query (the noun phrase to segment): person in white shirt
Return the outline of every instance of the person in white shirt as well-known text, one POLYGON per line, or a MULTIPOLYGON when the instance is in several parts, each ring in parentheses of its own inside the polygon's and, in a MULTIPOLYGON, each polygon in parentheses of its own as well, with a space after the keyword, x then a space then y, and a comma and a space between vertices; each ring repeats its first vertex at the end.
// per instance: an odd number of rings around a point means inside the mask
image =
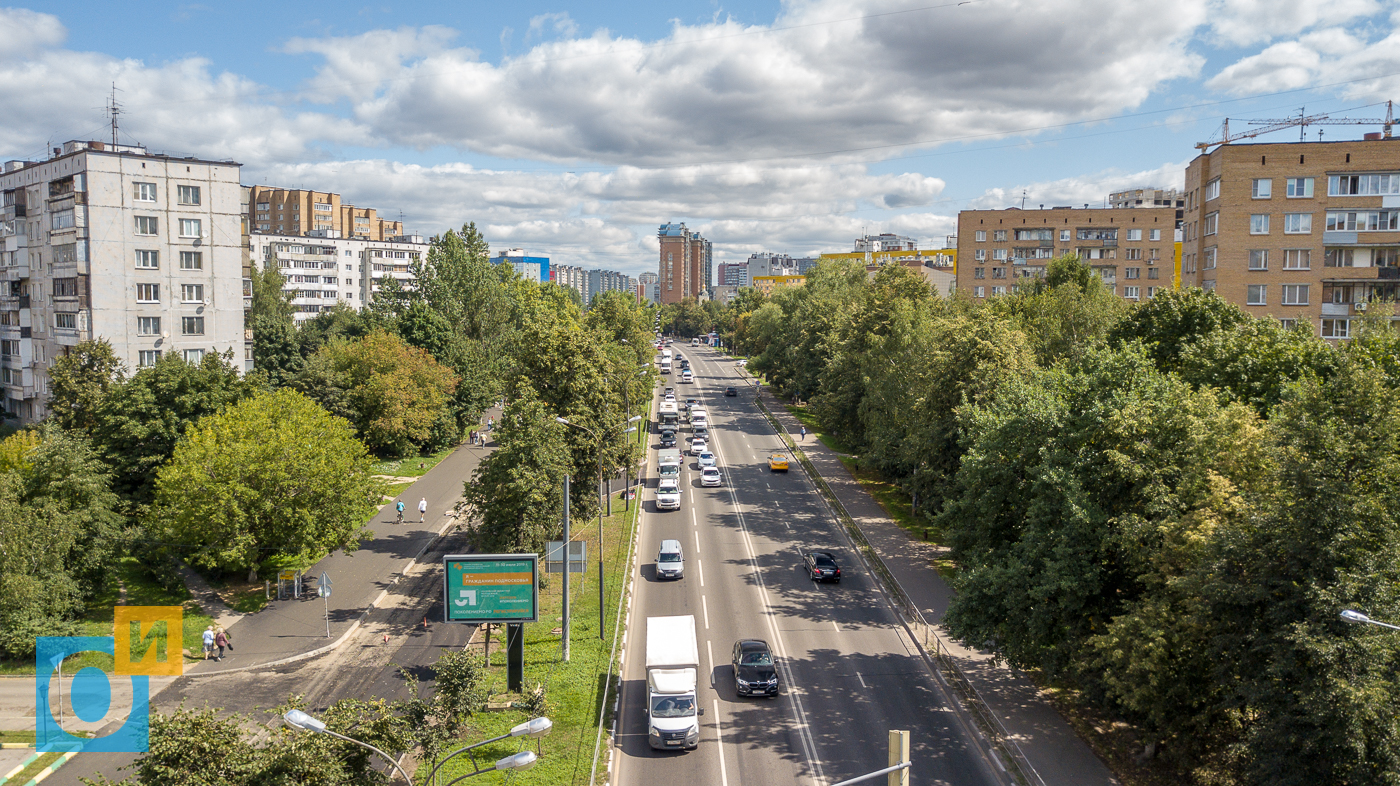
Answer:
POLYGON ((420 523, 424 523, 428 506, 426 498, 421 498, 418 507, 420 514, 420 523))

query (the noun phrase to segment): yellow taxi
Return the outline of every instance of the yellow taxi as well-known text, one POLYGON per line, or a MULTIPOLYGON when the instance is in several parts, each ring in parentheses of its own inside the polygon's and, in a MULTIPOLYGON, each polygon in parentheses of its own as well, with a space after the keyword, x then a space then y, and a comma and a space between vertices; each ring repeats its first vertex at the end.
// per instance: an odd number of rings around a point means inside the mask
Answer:
POLYGON ((770 455, 768 460, 770 471, 775 472, 787 472, 789 468, 789 461, 787 455, 782 453, 774 453, 770 455))

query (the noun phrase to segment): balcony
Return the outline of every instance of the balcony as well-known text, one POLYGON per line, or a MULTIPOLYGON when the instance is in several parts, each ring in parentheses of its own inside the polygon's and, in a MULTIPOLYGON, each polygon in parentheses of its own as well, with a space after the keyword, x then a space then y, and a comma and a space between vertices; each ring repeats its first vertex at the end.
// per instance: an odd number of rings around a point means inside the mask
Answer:
POLYGON ((1377 271, 1377 278, 1380 280, 1400 280, 1400 267, 1380 267, 1376 269, 1377 271))

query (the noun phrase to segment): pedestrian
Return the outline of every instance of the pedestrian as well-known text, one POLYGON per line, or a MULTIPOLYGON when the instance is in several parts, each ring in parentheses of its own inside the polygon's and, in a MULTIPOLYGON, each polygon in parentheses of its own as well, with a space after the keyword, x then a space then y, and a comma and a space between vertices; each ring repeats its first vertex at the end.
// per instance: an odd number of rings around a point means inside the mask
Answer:
POLYGON ((405 506, 402 500, 396 501, 397 524, 403 524, 403 515, 405 506))
POLYGON ((488 418, 487 429, 488 433, 494 430, 494 418, 492 417, 488 418))
POLYGON ((209 660, 213 653, 215 644, 215 635, 213 625, 206 628, 202 635, 204 659, 209 660))
POLYGON ((804 424, 801 428, 801 438, 805 443, 806 429, 804 424))
POLYGON ((420 513, 420 523, 424 523, 428 506, 426 498, 421 498, 418 504, 418 509, 420 513))
POLYGON ((229 641, 226 633, 220 626, 215 630, 214 640, 214 644, 218 649, 217 660, 222 662, 225 648, 229 647, 229 641))

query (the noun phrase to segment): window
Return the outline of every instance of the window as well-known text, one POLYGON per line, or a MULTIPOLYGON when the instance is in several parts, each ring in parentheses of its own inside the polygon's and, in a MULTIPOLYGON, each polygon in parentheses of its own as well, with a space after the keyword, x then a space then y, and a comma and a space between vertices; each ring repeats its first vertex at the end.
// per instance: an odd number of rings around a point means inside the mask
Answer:
POLYGON ((1140 298, 1140 287, 1136 286, 1124 286, 1124 299, 1137 300, 1140 298))
POLYGON ((51 230, 59 230, 73 227, 75 224, 75 214, 73 209, 66 210, 55 212, 51 214, 51 230))
POLYGON ((1006 278, 1006 267, 993 267, 991 277, 994 279, 1006 278))
POLYGON ((1218 198, 1220 195, 1220 179, 1216 178, 1207 183, 1205 187, 1205 193, 1204 200, 1209 201, 1218 198))
POLYGON ((1127 241, 1142 241, 1142 229, 1127 229, 1127 241))
POLYGON ((1153 229, 1149 231, 1149 240, 1154 241, 1160 241, 1161 237, 1161 229, 1153 229))
POLYGON ((1331 302, 1335 304, 1342 304, 1351 302, 1352 296, 1352 286, 1333 286, 1331 290, 1331 302))
POLYGON ((1282 286, 1282 304, 1286 306, 1291 305, 1309 305, 1309 285, 1305 284, 1286 284, 1282 286))
POLYGON ((1306 270, 1310 269, 1310 249, 1288 249, 1284 251, 1284 270, 1306 270))
POLYGON ((256 204, 258 212, 265 212, 270 211, 271 206, 269 202, 260 202, 256 204))
POLYGON ((1267 285, 1247 285, 1247 305, 1266 305, 1266 295, 1267 285))
POLYGON ((1250 234, 1269 234, 1269 214, 1252 214, 1250 220, 1250 234))
POLYGON ((1153 298, 1157 292, 1158 287, 1147 287, 1147 297, 1149 300, 1153 298))
POLYGON ((981 261, 986 259, 986 249, 975 249, 974 254, 975 260, 981 261))
POLYGON ((1372 266, 1377 267, 1395 267, 1400 266, 1400 248, 1391 247, 1387 248, 1378 248, 1372 249, 1372 266))
POLYGON ((1298 320, 1293 318, 1284 318, 1279 320, 1282 327, 1286 330, 1292 330, 1298 325, 1298 320))
POLYGON ((1314 178, 1308 177, 1306 178, 1289 178, 1286 182, 1286 196, 1289 198, 1313 198, 1314 178))
POLYGON ((181 318, 182 324, 182 335, 204 335, 204 317, 194 316, 186 316, 181 318))
POLYGON ((180 251, 180 269, 185 270, 202 270, 202 252, 194 251, 180 251))
POLYGON ((1139 279, 1141 276, 1141 268, 1135 267, 1128 267, 1124 269, 1124 279, 1139 279))
POLYGON ((1287 213, 1283 216, 1285 220, 1284 227, 1285 234, 1307 234, 1311 233, 1311 213, 1287 213))
POLYGON ((1149 260, 1155 260, 1159 259, 1160 249, 1154 247, 1149 250, 1149 260))
POLYGON ((1268 270, 1268 250, 1249 250, 1249 270, 1268 270))
POLYGON ((1323 319, 1321 322, 1321 337, 1326 338, 1345 339, 1350 337, 1350 320, 1346 319, 1323 319))
POLYGON ((72 312, 57 312, 55 315, 55 327, 61 329, 77 329, 77 314, 72 312))
POLYGON ((158 218, 153 216, 135 216, 135 234, 145 236, 153 236, 158 234, 158 218))
POLYGON ((1007 230, 994 230, 993 234, 993 238, 994 242, 1005 242, 1007 239, 1007 230))
POLYGON ((1206 215, 1202 225, 1202 235, 1208 236, 1217 234, 1218 220, 1218 213, 1211 213, 1206 215))
POLYGON ((180 219, 180 236, 188 238, 197 238, 201 237, 201 219, 180 219))
POLYGON ((60 298, 66 297, 71 298, 78 296, 78 284, 76 278, 55 278, 53 281, 53 297, 60 298))
POLYGON ((1005 286, 992 286, 992 296, 998 296, 1005 295, 1007 291, 1005 286))
POLYGON ((328 203, 314 203, 314 210, 318 212, 332 212, 332 205, 328 203))
POLYGON ((975 233, 975 238, 976 242, 985 242, 987 234, 985 230, 977 230, 975 233))
POLYGON ((159 269, 159 252, 154 250, 136 250, 136 263, 135 265, 137 269, 159 269))
POLYGON ((134 201, 153 202, 157 201, 156 183, 147 183, 137 182, 133 184, 134 186, 134 201))
POLYGON ((1251 197, 1254 199, 1267 199, 1271 198, 1271 186, 1272 180, 1267 178, 1252 180, 1251 197))
MULTIPOLYGON (((1053 241, 1053 230, 1049 229, 1019 229, 1014 232, 1015 241, 1053 241)), ((402 256, 404 252, 398 252, 398 256, 402 256)))
POLYGON ((1071 230, 1067 229, 1061 229, 1059 233, 1059 240, 1062 242, 1070 242, 1071 238, 1071 230))
POLYGON ((184 205, 201 205, 201 198, 200 189, 198 186, 178 185, 177 192, 178 203, 184 205))
POLYGON ((1400 174, 1374 174, 1370 175, 1334 175, 1329 177, 1329 196, 1370 195, 1391 195, 1400 194, 1400 174))
POLYGON ((1142 248, 1127 248, 1125 251, 1125 259, 1132 260, 1137 260, 1142 258, 1142 248))
POLYGON ((155 283, 148 283, 144 284, 137 284, 137 301, 145 303, 154 303, 159 302, 159 284, 155 283))
POLYGON ((1008 257, 1008 250, 1004 248, 998 248, 993 250, 993 260, 1006 260, 1008 257))
POLYGON ((1159 279, 1160 268, 1149 268, 1147 278, 1150 280, 1155 280, 1159 279))
POLYGON ((974 270, 974 279, 985 279, 985 267, 975 267, 974 270))
POLYGON ((204 299, 204 286, 201 284, 181 284, 181 301, 187 303, 202 303, 204 299))
POLYGON ((201 348, 195 349, 186 349, 182 351, 183 360, 187 363, 193 364, 197 364, 201 362, 205 354, 205 350, 201 348))
POLYGON ((1208 270, 1216 268, 1217 247, 1210 247, 1205 250, 1204 257, 1204 262, 1203 269, 1208 270))
POLYGON ((155 366, 161 357, 161 350, 142 350, 138 352, 138 366, 143 368, 155 366))
POLYGON ((1400 229, 1400 211, 1380 210, 1382 211, 1328 211, 1326 215, 1326 230, 1331 231, 1379 231, 1400 229))
POLYGON ((1104 229, 1078 228, 1076 237, 1080 240, 1101 240, 1116 241, 1118 229, 1104 229))
POLYGON ((985 298, 985 286, 978 286, 974 288, 974 296, 978 298, 985 298))
POLYGON ((161 334, 161 317, 138 317, 138 334, 144 336, 152 336, 161 334))
POLYGON ((1204 280, 1202 283, 1202 289, 1206 291, 1214 291, 1216 287, 1216 280, 1210 279, 1212 280, 1204 280))
POLYGON ((1324 251, 1324 267, 1353 267, 1354 250, 1349 248, 1329 248, 1324 251))

